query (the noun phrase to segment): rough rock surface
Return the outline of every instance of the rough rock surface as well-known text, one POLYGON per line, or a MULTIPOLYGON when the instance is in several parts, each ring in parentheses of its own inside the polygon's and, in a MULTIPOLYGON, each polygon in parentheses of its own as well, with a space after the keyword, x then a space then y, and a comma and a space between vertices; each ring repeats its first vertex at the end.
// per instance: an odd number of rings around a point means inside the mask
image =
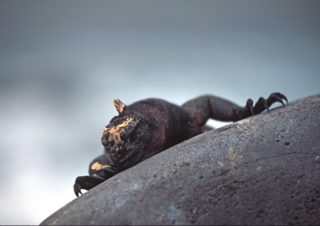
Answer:
POLYGON ((320 95, 316 95, 291 103, 286 108, 279 108, 268 113, 264 113, 200 135, 167 150, 117 175, 71 202, 46 219, 42 224, 172 224, 226 224, 230 225, 241 224, 266 224, 270 225, 299 224, 320 224, 320 95))

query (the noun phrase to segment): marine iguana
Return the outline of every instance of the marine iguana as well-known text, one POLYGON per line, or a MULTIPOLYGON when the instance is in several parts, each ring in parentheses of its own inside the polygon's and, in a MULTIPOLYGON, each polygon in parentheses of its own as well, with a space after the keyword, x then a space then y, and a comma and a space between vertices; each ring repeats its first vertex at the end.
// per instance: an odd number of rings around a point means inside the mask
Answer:
POLYGON ((108 125, 104 128, 101 140, 104 149, 104 153, 93 160, 89 166, 89 176, 80 176, 76 178, 74 186, 74 191, 76 195, 82 194, 81 189, 88 190, 103 182, 118 173, 166 149, 192 137, 211 129, 205 125, 208 119, 215 119, 221 121, 237 121, 260 113, 266 109, 269 113, 269 108, 273 103, 278 102, 285 106, 283 99, 288 103, 286 96, 278 92, 271 94, 267 99, 260 97, 254 106, 252 98, 247 100, 245 107, 241 107, 229 101, 219 97, 210 95, 201 96, 186 102, 181 107, 160 99, 147 99, 139 101, 127 106, 119 100, 114 100, 115 107, 119 114, 111 119, 108 125))

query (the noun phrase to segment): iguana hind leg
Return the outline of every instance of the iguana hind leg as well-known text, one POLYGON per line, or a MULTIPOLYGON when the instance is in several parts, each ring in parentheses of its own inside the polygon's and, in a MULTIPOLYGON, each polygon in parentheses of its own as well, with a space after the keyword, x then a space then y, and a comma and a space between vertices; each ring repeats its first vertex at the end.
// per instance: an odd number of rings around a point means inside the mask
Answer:
POLYGON ((232 102, 222 98, 216 96, 210 95, 201 96, 197 98, 190 100, 181 106, 188 111, 191 115, 194 120, 201 126, 205 124, 208 119, 213 119, 221 121, 236 121, 258 114, 267 109, 269 111, 270 106, 274 103, 277 102, 281 103, 284 106, 283 100, 288 101, 284 95, 280 93, 272 93, 267 99, 260 97, 255 105, 253 105, 253 99, 248 99, 245 107, 238 106, 238 105, 232 102))

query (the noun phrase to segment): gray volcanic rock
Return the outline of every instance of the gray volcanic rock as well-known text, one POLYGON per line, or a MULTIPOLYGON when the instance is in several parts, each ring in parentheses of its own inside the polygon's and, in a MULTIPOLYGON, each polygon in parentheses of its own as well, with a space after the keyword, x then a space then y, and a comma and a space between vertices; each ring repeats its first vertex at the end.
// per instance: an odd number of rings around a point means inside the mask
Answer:
POLYGON ((320 95, 316 95, 291 103, 284 108, 279 108, 267 113, 261 114, 195 137, 171 148, 113 177, 65 206, 45 220, 42 224, 191 224, 256 224, 282 225, 287 224, 320 224, 320 95))

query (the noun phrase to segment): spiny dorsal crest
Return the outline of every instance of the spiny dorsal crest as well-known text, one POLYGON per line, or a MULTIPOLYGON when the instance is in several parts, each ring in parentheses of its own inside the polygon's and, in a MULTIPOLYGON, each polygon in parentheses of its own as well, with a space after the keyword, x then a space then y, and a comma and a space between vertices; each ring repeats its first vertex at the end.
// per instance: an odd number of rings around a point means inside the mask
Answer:
POLYGON ((123 102, 118 99, 114 99, 113 102, 115 107, 119 114, 121 114, 124 110, 126 106, 123 102))

